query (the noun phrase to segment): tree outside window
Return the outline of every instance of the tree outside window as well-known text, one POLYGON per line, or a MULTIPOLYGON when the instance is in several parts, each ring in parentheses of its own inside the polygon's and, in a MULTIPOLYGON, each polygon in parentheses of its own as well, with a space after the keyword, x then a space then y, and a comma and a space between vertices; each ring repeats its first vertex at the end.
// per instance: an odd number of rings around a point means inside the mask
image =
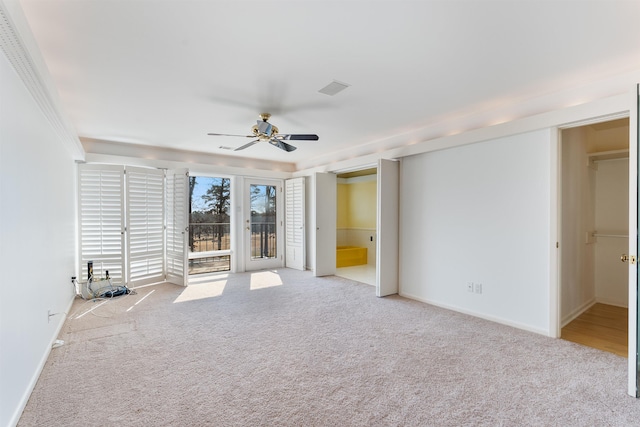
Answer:
POLYGON ((190 206, 189 217, 189 247, 191 252, 203 252, 230 249, 230 178, 191 176, 189 180, 190 206))

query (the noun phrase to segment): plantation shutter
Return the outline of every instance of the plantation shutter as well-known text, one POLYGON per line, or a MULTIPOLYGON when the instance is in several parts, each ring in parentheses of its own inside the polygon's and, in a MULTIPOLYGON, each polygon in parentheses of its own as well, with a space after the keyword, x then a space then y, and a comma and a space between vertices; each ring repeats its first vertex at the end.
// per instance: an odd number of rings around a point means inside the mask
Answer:
POLYGON ((174 170, 167 171, 166 180, 166 193, 165 197, 166 209, 166 270, 167 276, 166 280, 175 284, 186 286, 188 274, 187 263, 187 250, 188 210, 188 197, 189 180, 188 173, 186 169, 174 170))
POLYGON ((127 284, 132 287, 139 286, 164 280, 164 170, 127 167, 126 172, 127 252, 127 269, 128 277, 127 284))
POLYGON ((82 164, 78 166, 79 196, 79 218, 80 240, 79 245, 81 265, 81 274, 80 281, 87 281, 87 263, 92 260, 94 278, 105 277, 107 270, 114 283, 123 283, 124 265, 124 201, 123 190, 124 166, 82 164))
POLYGON ((286 266, 295 269, 304 270, 305 266, 305 238, 304 222, 305 212, 304 208, 305 194, 305 181, 302 176, 301 178, 290 179, 285 181, 285 201, 286 223, 285 231, 286 237, 286 266))

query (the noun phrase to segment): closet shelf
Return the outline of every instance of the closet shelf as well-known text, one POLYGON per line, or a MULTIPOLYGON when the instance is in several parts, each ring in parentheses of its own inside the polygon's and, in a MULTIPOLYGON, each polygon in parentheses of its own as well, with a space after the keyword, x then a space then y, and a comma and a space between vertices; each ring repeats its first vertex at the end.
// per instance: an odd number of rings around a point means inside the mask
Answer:
POLYGON ((629 149, 621 149, 619 150, 613 150, 600 152, 588 153, 589 160, 592 162, 595 162, 607 160, 613 160, 620 159, 629 158, 629 149))

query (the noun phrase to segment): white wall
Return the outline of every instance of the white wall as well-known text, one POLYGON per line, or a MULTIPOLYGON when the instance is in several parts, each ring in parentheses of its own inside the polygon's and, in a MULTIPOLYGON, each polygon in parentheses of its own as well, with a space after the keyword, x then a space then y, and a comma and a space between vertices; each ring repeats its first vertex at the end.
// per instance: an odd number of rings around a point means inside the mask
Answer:
MULTIPOLYGON (((628 235, 628 192, 629 160, 625 159, 598 161, 595 184, 595 228, 599 234, 612 235, 628 235)), ((620 261, 621 254, 628 253, 628 238, 612 237, 597 237, 595 245, 595 301, 624 307, 628 307, 628 265, 620 261)))
POLYGON ((544 334, 549 334, 550 256, 556 241, 551 242, 551 130, 541 130, 404 158, 401 172, 400 235, 400 294, 405 296, 544 334), (467 282, 482 283, 482 294, 467 292, 467 282))
POLYGON ((70 280, 75 271, 76 225, 76 194, 75 163, 64 145, 55 135, 54 131, 4 55, 0 54, 0 204, 0 426, 15 424, 25 404, 64 319, 63 313, 49 318, 47 310, 60 314, 68 310, 73 297, 73 290, 70 280))
POLYGON ((560 312, 561 326, 565 325, 595 302, 595 240, 589 237, 595 229, 595 168, 588 166, 588 130, 583 127, 562 130, 561 155, 562 168, 561 183, 561 243, 560 280, 561 296, 560 312))
POLYGON ((346 194, 345 200, 338 200, 338 215, 340 219, 340 208, 344 209, 342 221, 338 220, 337 241, 337 246, 353 246, 367 248, 367 265, 376 266, 377 229, 376 231, 377 199, 376 189, 377 185, 377 179, 375 174, 358 177, 338 179, 338 192, 342 186, 346 194))

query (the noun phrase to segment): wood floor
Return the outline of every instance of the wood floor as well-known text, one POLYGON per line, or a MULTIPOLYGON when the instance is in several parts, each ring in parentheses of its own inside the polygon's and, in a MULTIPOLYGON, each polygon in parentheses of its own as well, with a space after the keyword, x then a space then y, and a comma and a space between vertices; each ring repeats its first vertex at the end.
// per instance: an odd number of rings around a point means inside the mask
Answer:
POLYGON ((597 303, 567 325, 561 331, 561 338, 570 341, 617 354, 624 357, 628 357, 628 309, 626 308, 597 303))

